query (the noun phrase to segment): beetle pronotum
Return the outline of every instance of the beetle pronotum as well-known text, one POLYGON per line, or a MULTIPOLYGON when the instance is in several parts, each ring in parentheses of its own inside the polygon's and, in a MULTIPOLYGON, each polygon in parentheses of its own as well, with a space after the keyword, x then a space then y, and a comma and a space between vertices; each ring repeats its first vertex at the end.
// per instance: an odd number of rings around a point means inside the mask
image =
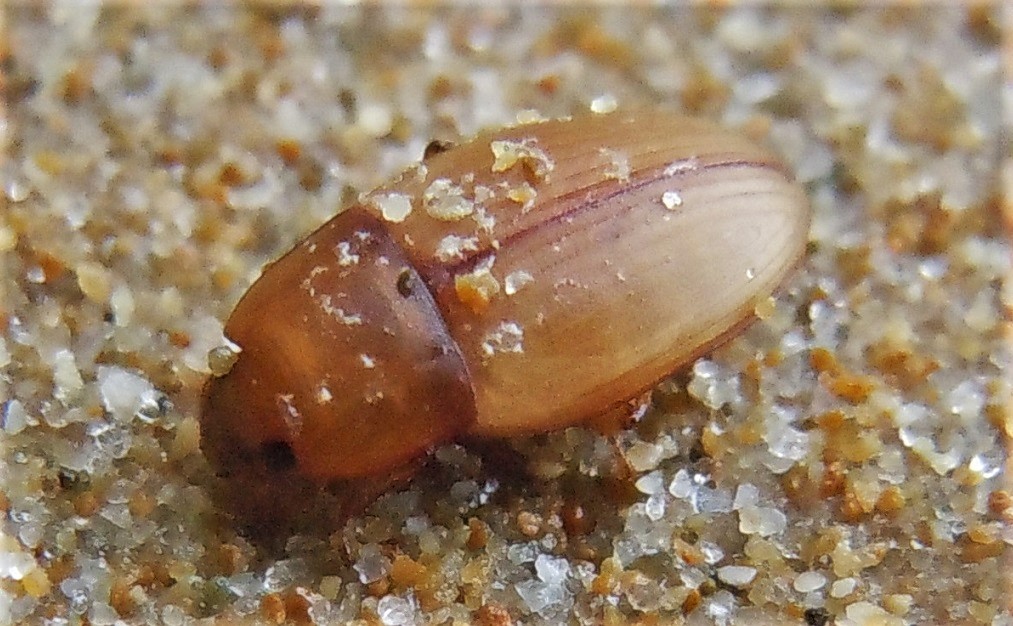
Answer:
POLYGON ((460 436, 501 437, 559 429, 616 409, 722 341, 751 318, 756 303, 769 295, 803 254, 810 220, 807 200, 786 169, 768 151, 709 122, 664 112, 587 116, 565 121, 547 121, 481 134, 463 145, 430 152, 425 161, 336 216, 264 271, 235 308, 224 332, 241 349, 229 373, 210 379, 203 398, 202 447, 219 471, 245 483, 254 509, 275 512, 293 492, 342 481, 372 481, 373 491, 411 474, 417 461, 438 445, 460 436))

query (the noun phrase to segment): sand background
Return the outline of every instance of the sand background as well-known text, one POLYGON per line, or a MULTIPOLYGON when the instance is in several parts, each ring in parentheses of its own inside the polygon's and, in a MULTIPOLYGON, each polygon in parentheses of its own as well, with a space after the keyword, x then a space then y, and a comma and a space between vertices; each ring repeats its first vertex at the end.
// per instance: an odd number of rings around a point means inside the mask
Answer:
POLYGON ((818 8, 707 3, 692 7, 261 6, 55 3, 3 6, 0 45, 3 153, 0 157, 0 427, 0 624, 360 624, 1012 624, 1008 573, 1012 507, 1006 472, 1010 398, 1008 201, 1001 188, 1002 159, 1010 157, 1002 106, 1010 102, 999 4, 867 7, 849 1, 818 8), (198 447, 197 404, 210 350, 222 343, 222 320, 262 267, 348 203, 418 159, 427 143, 510 123, 532 110, 549 117, 613 108, 663 107, 716 119, 772 146, 807 189, 815 212, 807 262, 744 335, 655 390, 653 407, 635 427, 611 440, 580 428, 512 443, 531 475, 506 482, 474 453, 453 445, 440 450, 430 472, 340 529, 295 536, 273 553, 248 542, 209 496, 213 477, 198 447), (617 453, 633 474, 616 477, 617 453))

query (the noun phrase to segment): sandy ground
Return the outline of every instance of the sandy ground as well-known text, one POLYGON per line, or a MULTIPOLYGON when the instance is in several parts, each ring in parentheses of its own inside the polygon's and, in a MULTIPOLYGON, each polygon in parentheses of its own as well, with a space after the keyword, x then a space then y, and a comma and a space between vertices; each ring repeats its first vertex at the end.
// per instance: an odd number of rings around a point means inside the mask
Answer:
POLYGON ((511 624, 1012 624, 1008 574, 1013 500, 1005 473, 1010 400, 1008 200, 1002 194, 1003 102, 1010 103, 997 5, 868 8, 844 1, 832 7, 565 8, 373 7, 240 8, 58 3, 4 6, 0 74, 3 93, 0 222, 0 446, 0 623, 23 624, 511 624), (611 439, 580 428, 508 443, 525 469, 510 477, 473 449, 445 446, 421 478, 338 528, 315 528, 270 550, 246 540, 212 495, 215 481, 199 447, 198 396, 230 309, 264 266, 345 205, 418 159, 432 138, 453 139, 536 112, 548 117, 647 106, 709 117, 767 144, 782 156, 810 197, 814 215, 807 260, 746 333, 655 389, 652 406, 635 426, 611 439))

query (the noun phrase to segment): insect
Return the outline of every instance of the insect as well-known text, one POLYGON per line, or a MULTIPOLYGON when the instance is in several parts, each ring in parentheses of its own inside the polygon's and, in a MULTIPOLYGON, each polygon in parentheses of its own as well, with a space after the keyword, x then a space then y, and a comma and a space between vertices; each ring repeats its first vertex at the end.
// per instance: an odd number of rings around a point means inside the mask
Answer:
POLYGON ((325 487, 358 490, 370 497, 410 476, 433 448, 459 437, 497 438, 556 430, 617 410, 668 375, 725 341, 751 318, 756 304, 769 295, 804 255, 810 212, 803 191, 771 153, 713 123, 666 112, 604 114, 535 123, 480 134, 464 144, 427 150, 426 158, 389 184, 368 193, 268 267, 240 301, 225 326, 225 334, 239 349, 228 368, 209 380, 203 397, 202 448, 219 473, 235 481, 234 492, 258 514, 275 515, 304 494, 325 487))

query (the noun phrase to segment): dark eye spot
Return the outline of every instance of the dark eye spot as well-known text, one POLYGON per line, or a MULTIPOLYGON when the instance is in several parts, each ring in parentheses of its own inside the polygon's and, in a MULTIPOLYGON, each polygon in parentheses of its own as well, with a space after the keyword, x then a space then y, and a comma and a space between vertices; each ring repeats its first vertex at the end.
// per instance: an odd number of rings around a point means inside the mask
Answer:
POLYGON ((296 459, 293 451, 288 443, 283 441, 264 442, 261 447, 261 455, 268 470, 275 472, 284 472, 293 469, 296 463, 296 459))
POLYGON ((406 298, 411 295, 413 287, 413 280, 412 275, 409 269, 406 268, 401 270, 398 276, 396 286, 398 292, 401 296, 406 298))
POLYGON ((452 142, 440 140, 431 140, 424 149, 423 158, 423 162, 436 155, 444 152, 451 148, 454 144, 452 142))

